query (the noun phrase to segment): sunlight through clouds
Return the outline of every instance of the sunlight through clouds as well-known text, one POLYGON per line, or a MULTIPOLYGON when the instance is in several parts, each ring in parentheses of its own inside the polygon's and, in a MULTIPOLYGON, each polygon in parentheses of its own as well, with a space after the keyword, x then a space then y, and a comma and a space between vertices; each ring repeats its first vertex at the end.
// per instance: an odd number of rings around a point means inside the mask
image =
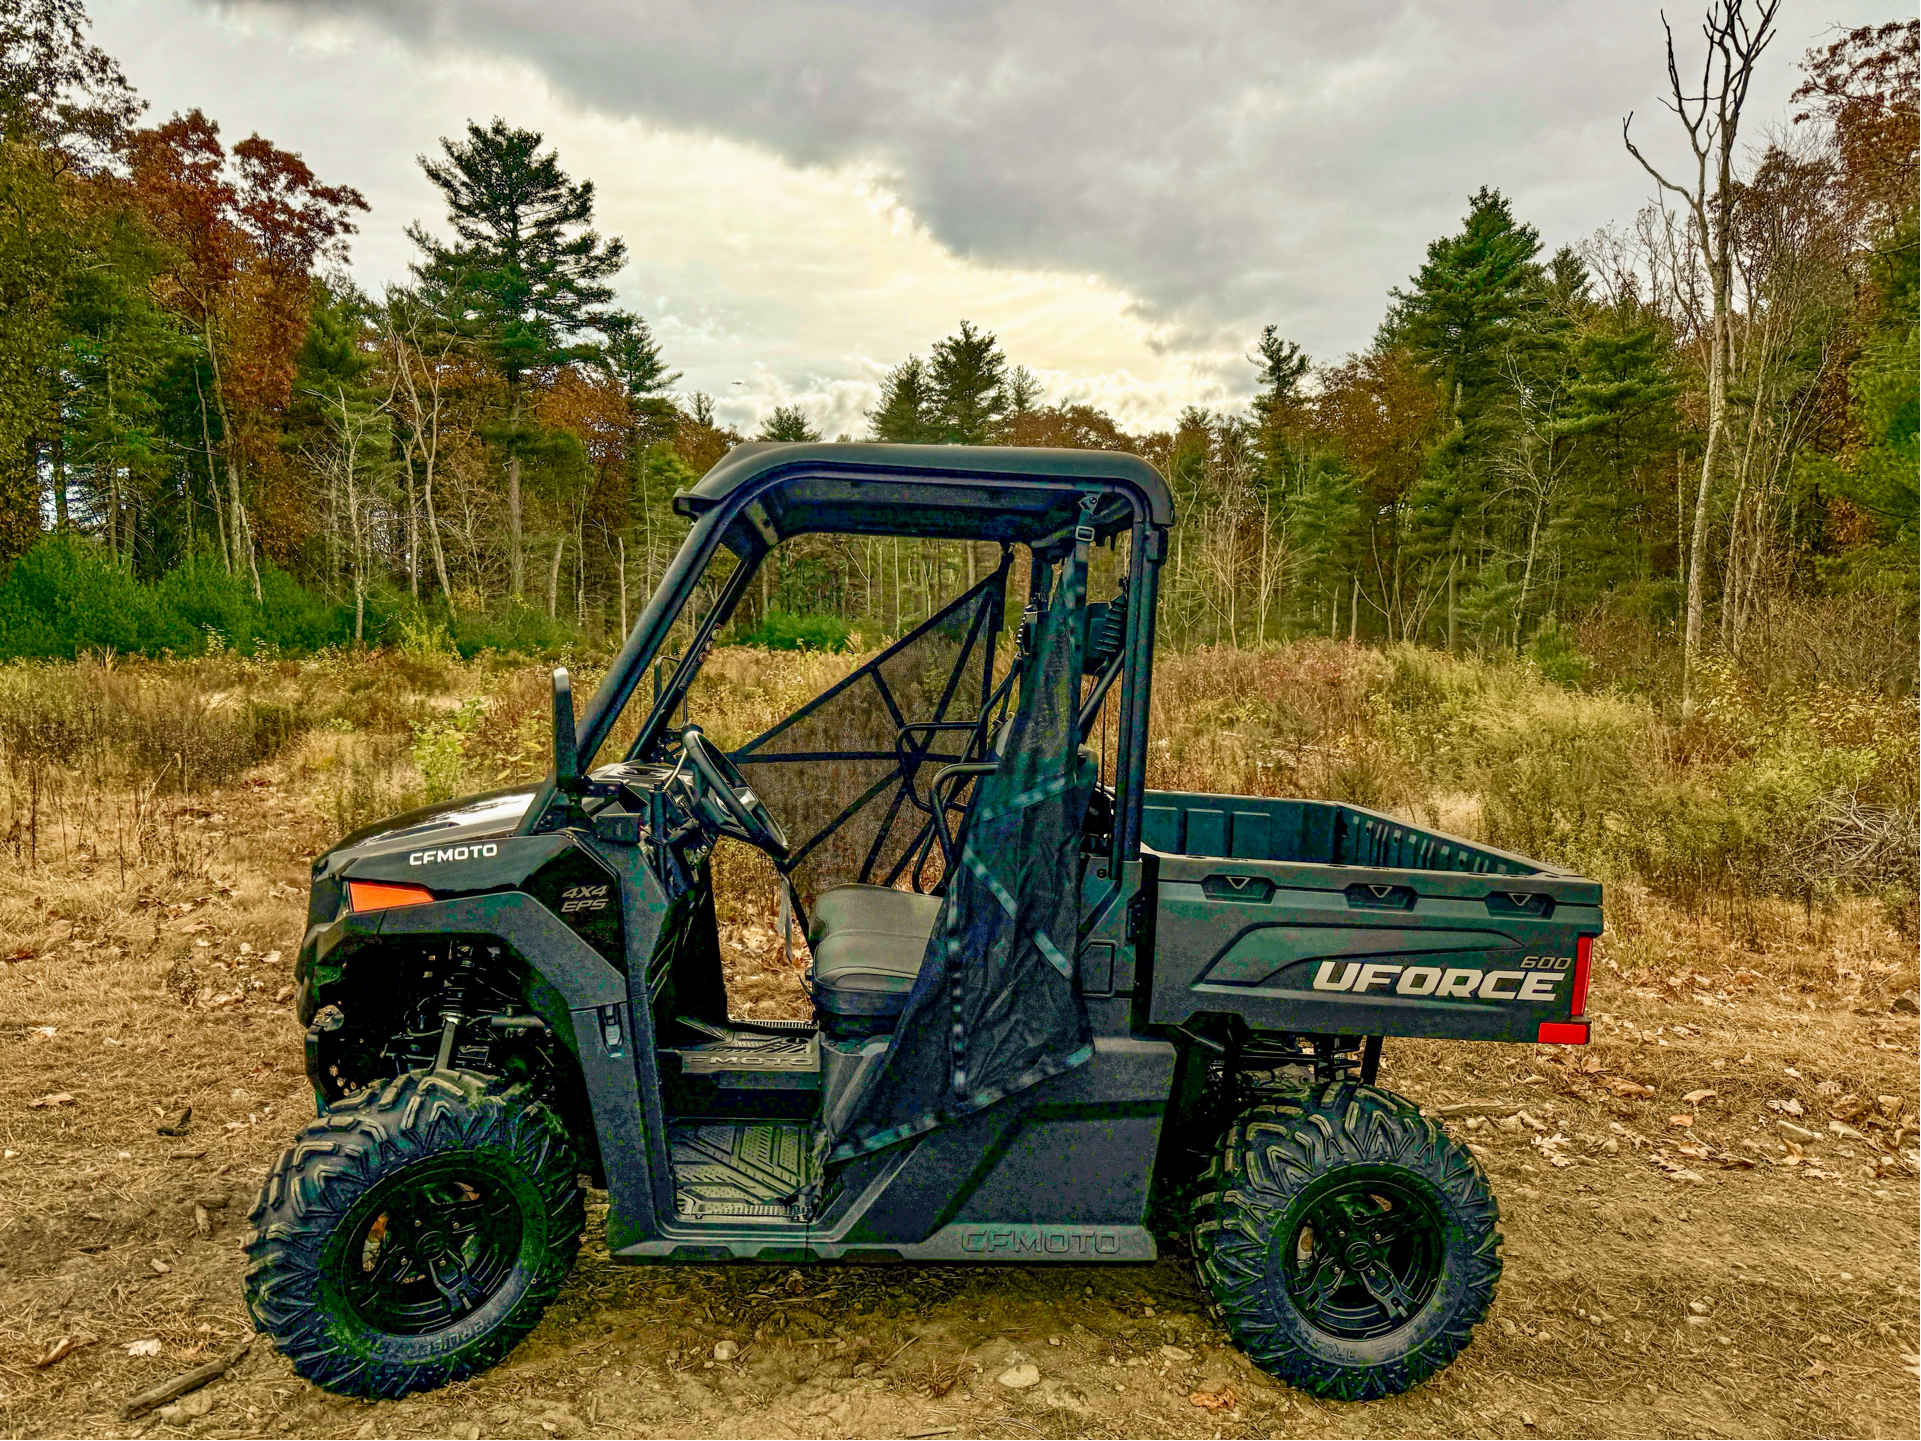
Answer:
POLYGON ((374 206, 353 246, 355 279, 370 288, 403 278, 414 251, 401 232, 414 219, 440 230, 439 200, 413 162, 467 120, 498 115, 543 132, 573 176, 595 181, 599 229, 626 239, 632 258, 617 282, 623 301, 647 315, 685 389, 713 394, 720 417, 750 434, 776 405, 801 404, 824 435, 863 434, 881 374, 910 352, 923 352, 964 318, 998 333, 1010 357, 1041 376, 1050 399, 1088 400, 1133 428, 1165 425, 1183 405, 1227 399, 1218 369, 1240 357, 1170 350, 1131 294, 1100 278, 967 262, 934 239, 875 164, 798 167, 750 144, 594 113, 557 95, 541 77, 514 63, 459 54, 427 62, 380 31, 337 17, 297 25, 280 14, 250 10, 217 14, 172 0, 95 9, 100 37, 126 56, 131 76, 159 113, 201 102, 234 138, 255 128, 304 155, 326 178, 358 185, 374 206), (188 47, 166 45, 186 27, 209 32, 188 47), (352 130, 342 129, 343 95, 352 130))

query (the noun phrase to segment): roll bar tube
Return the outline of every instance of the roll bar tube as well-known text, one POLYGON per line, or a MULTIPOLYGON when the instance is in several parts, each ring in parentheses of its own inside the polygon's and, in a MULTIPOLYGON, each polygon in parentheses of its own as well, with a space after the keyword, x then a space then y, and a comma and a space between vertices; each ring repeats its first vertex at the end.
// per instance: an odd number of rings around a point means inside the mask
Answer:
MULTIPOLYGON (((768 491, 819 469, 807 464, 791 470, 773 471, 698 517, 575 727, 579 773, 585 775, 677 622, 730 525, 768 491)), ((1152 525, 1147 497, 1129 482, 1026 481, 1009 476, 995 478, 995 484, 1098 491, 1125 496, 1135 516, 1130 535, 1129 665, 1123 677, 1119 732, 1125 751, 1120 776, 1123 794, 1116 825, 1116 860, 1134 860, 1139 850, 1146 753, 1146 728, 1159 571, 1166 530, 1152 525)), ((698 672, 702 652, 713 631, 730 613, 773 546, 763 542, 738 553, 739 563, 637 737, 635 754, 656 742, 660 728, 698 672)), ((532 833, 540 826, 557 794, 556 777, 551 771, 522 818, 517 833, 532 833)), ((945 475, 926 479, 929 485, 952 484, 956 477, 945 475)), ((748 527, 750 538, 759 540, 761 527, 748 527)), ((913 478, 896 475, 889 479, 914 484, 913 478)))

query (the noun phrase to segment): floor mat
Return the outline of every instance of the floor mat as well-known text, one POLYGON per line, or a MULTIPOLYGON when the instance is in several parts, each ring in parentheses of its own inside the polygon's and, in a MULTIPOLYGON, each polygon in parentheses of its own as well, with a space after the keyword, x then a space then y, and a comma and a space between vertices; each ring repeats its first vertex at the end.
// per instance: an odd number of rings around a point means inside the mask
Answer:
POLYGON ((677 1213, 683 1221, 714 1217, 785 1222, 805 1219, 806 1195, 816 1175, 813 1125, 773 1122, 707 1122, 670 1126, 670 1157, 676 1185, 677 1213))

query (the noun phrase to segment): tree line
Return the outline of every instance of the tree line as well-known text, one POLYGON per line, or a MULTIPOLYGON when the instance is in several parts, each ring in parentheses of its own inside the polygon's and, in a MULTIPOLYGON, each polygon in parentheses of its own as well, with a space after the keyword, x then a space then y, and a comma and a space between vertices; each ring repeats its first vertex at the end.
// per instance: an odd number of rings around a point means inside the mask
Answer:
MULTIPOLYGON (((1498 189, 1475 192, 1457 230, 1434 240, 1364 351, 1318 362, 1271 325, 1249 343, 1255 398, 1244 410, 1187 409, 1168 431, 1132 435, 1095 406, 1046 403, 1035 377, 971 322, 890 370, 860 438, 914 443, 1091 446, 1144 454, 1169 478, 1181 514, 1164 581, 1164 634, 1177 643, 1255 643, 1308 634, 1550 654, 1567 626, 1602 613, 1632 618, 1692 656, 1706 647, 1737 656, 1787 598, 1847 592, 1877 595, 1912 636, 1916 553, 1916 21, 1860 28, 1805 56, 1790 116, 1745 116, 1747 87, 1773 36, 1774 0, 1714 0, 1697 49, 1670 36, 1668 138, 1684 140, 1689 168, 1672 173, 1649 160, 1650 123, 1624 124, 1624 164, 1646 165, 1659 197, 1631 221, 1552 249, 1498 189)), ((684 531, 669 498, 745 437, 717 422, 711 397, 685 393, 645 320, 614 303, 625 244, 596 230, 594 185, 572 179, 538 133, 474 121, 420 163, 446 205, 438 224, 408 227, 417 254, 408 281, 371 296, 346 280, 343 259, 366 202, 259 135, 230 145, 199 110, 152 125, 116 62, 90 43, 80 0, 27 0, 0 20, 0 553, 17 613, 100 571, 268 610, 299 589, 306 630, 362 641, 428 622, 475 643, 616 634, 632 620, 684 531)), ((895 634, 990 562, 969 545, 807 537, 783 548, 746 604, 743 627, 809 614, 895 634)), ((781 406, 753 439, 820 440, 802 407, 781 406)))

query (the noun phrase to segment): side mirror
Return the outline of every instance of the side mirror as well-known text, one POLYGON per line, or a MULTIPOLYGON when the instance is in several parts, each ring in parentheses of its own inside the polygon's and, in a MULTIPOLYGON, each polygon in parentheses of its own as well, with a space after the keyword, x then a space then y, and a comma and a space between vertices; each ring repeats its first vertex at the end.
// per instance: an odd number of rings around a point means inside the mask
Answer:
POLYGON ((553 742, 556 788, 565 794, 576 795, 580 789, 580 771, 577 733, 570 677, 565 667, 558 667, 552 673, 553 720, 553 742))

